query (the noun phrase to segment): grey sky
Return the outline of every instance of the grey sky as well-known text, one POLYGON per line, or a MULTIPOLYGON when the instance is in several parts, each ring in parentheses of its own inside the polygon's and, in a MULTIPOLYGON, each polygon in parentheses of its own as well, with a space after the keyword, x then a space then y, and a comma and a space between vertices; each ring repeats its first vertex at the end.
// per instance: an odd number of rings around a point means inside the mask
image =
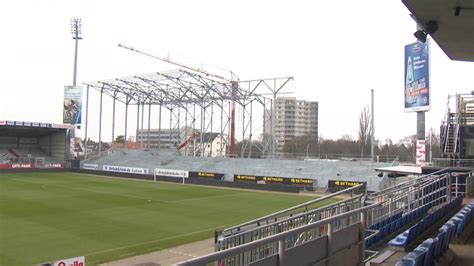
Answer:
MULTIPOLYGON (((358 116, 361 109, 370 103, 370 89, 375 89, 376 101, 376 138, 382 140, 389 138, 396 140, 416 132, 416 113, 403 113, 403 61, 404 45, 414 41, 413 33, 415 25, 401 1, 368 0, 364 1, 122 1, 1 1, 0 27, 2 34, 0 45, 0 119, 61 123, 63 86, 72 84, 73 53, 74 45, 70 32, 70 17, 82 17, 84 40, 80 41, 78 79, 79 83, 176 68, 117 47, 118 42, 122 42, 159 55, 170 53, 178 58, 217 66, 232 70, 242 79, 294 76, 295 96, 302 99, 319 101, 319 123, 320 135, 326 138, 337 138, 344 134, 357 135, 358 116)), ((448 94, 471 92, 474 81, 474 63, 450 61, 433 41, 431 47, 431 69, 432 107, 426 116, 427 129, 433 127, 438 133, 440 123, 444 116, 448 94)))

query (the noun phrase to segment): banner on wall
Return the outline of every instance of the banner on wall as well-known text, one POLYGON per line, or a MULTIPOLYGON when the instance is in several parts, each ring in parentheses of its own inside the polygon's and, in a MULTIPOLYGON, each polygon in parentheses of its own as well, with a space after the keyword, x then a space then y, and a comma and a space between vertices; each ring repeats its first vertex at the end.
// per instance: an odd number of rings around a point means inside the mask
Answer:
POLYGON ((65 86, 64 91, 63 115, 63 123, 68 124, 81 124, 81 120, 82 98, 82 86, 65 86))
POLYGON ((426 160, 426 141, 424 140, 417 140, 416 143, 416 166, 422 166, 425 164, 426 160))

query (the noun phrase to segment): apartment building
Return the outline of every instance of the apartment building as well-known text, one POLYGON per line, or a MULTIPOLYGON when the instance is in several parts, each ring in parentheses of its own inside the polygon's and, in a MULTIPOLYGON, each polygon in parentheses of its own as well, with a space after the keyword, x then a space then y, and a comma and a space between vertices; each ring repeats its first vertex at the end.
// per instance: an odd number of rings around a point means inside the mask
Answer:
MULTIPOLYGON (((296 136, 308 136, 316 140, 318 139, 318 102, 298 100, 294 97, 278 97, 274 103, 275 117, 275 131, 276 151, 283 151, 284 144, 296 136)), ((272 126, 271 117, 271 109, 266 111, 264 117, 265 122, 264 133, 267 136, 271 136, 271 130, 272 126)))

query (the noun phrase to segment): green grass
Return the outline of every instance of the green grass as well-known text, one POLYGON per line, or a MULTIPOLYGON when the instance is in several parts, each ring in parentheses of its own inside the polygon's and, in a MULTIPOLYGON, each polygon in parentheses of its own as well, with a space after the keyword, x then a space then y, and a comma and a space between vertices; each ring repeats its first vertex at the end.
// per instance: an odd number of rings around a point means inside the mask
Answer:
POLYGON ((31 265, 63 258, 85 256, 87 265, 91 265, 150 252, 212 237, 216 229, 232 225, 310 200, 308 197, 278 193, 267 193, 166 183, 156 183, 131 180, 91 176, 69 173, 17 173, 15 174, 0 174, 0 265, 31 265))

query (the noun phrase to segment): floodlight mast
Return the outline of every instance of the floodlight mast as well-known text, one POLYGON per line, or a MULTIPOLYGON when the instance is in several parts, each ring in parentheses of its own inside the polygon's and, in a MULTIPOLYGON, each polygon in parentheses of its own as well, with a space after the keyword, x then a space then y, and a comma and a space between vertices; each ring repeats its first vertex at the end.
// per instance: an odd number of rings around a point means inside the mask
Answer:
POLYGON ((74 63, 73 82, 73 86, 76 86, 77 72, 77 67, 78 47, 78 40, 82 39, 81 24, 81 19, 79 18, 75 18, 71 19, 71 29, 72 37, 75 41, 75 50, 74 63))
POLYGON ((230 123, 230 136, 229 153, 229 157, 234 157, 235 147, 235 97, 236 99, 239 83, 239 81, 235 74, 230 70, 230 79, 213 73, 208 72, 204 70, 188 66, 181 63, 175 62, 167 58, 152 54, 121 43, 117 45, 122 48, 127 49, 131 51, 157 59, 164 62, 178 66, 178 67, 193 71, 194 72, 206 75, 208 77, 212 77, 217 79, 225 83, 230 83, 231 87, 231 94, 233 99, 230 105, 231 120, 230 123), (235 76, 236 80, 233 80, 235 76))

